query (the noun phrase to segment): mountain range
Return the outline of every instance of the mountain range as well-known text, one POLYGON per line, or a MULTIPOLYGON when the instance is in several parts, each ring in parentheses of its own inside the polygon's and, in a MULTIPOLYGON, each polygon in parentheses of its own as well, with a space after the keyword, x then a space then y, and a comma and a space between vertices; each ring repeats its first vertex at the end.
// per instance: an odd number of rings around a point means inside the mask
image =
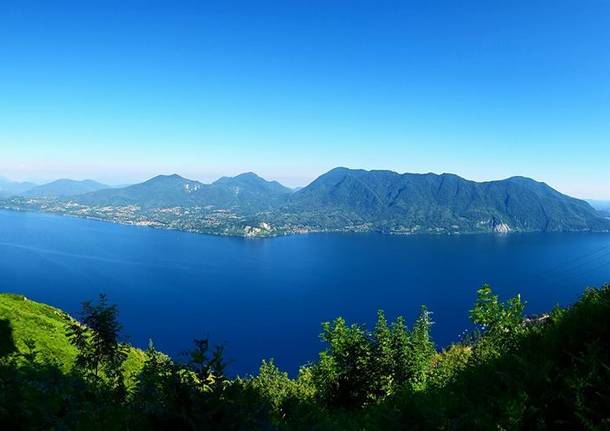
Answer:
POLYGON ((586 202, 560 193, 546 184, 524 177, 514 177, 498 181, 474 182, 452 174, 402 174, 385 170, 372 171, 336 168, 319 177, 307 186, 295 191, 274 181, 268 181, 251 172, 232 177, 223 177, 209 185, 175 175, 160 175, 142 183, 120 188, 111 188, 95 182, 62 180, 22 191, 19 196, 4 200, 3 208, 32 209, 73 214, 124 222, 210 233, 262 236, 298 232, 325 231, 376 231, 390 233, 447 233, 555 231, 610 231, 610 219, 586 202))
POLYGON ((603 215, 607 217, 610 217, 610 201, 598 200, 587 200, 587 201, 591 206, 597 210, 603 215))
POLYGON ((98 190, 110 188, 110 186, 91 180, 83 180, 61 179, 40 185, 30 182, 15 182, 0 177, 0 197, 22 196, 52 198, 74 196, 98 190))
POLYGON ((33 187, 23 192, 21 195, 31 197, 45 197, 50 198, 75 196, 95 191, 109 188, 110 186, 91 180, 84 180, 80 181, 68 179, 60 179, 49 183, 33 187))
POLYGON ((0 177, 0 198, 12 196, 21 194, 31 189, 37 185, 30 182, 16 182, 0 177))
POLYGON ((267 181, 253 173, 246 173, 233 177, 223 177, 211 184, 205 184, 197 181, 186 179, 178 175, 160 175, 142 183, 119 189, 105 189, 79 196, 76 200, 85 204, 110 206, 115 205, 136 205, 147 208, 182 206, 186 207, 199 206, 230 209, 237 208, 247 212, 266 209, 278 203, 282 197, 291 194, 292 190, 274 181, 267 181))
POLYGON ((376 230, 391 231, 404 231, 437 230, 445 232, 457 231, 559 231, 606 230, 609 222, 586 202, 561 194, 544 183, 523 177, 514 177, 499 181, 479 182, 470 181, 453 174, 400 174, 390 171, 371 171, 336 168, 320 177, 293 197, 283 212, 325 214, 324 225, 338 226, 357 223, 373 226, 376 230))

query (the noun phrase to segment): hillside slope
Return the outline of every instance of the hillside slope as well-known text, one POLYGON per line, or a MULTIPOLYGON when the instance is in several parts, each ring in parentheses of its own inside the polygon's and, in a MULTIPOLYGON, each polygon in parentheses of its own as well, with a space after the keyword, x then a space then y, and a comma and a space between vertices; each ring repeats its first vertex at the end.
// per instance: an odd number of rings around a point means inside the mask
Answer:
POLYGON ((371 171, 336 168, 318 178, 308 186, 296 192, 289 203, 278 211, 278 216, 305 224, 318 223, 321 228, 329 227, 343 229, 352 226, 363 226, 368 229, 390 232, 453 232, 570 231, 609 230, 610 223, 586 202, 561 194, 547 185, 525 177, 514 177, 503 180, 477 183, 452 174, 400 174, 390 171, 371 171))
POLYGON ((22 193, 25 197, 38 197, 55 198, 60 197, 75 196, 95 191, 110 188, 106 185, 92 180, 84 180, 80 181, 68 179, 61 179, 49 183, 34 187, 22 193))
POLYGON ((0 198, 4 198, 12 196, 21 194, 37 186, 38 185, 30 182, 20 182, 10 181, 1 177, 0 178, 0 198))
POLYGON ((267 181, 253 173, 246 173, 233 177, 224 177, 211 184, 205 184, 176 175, 159 175, 145 182, 119 189, 102 190, 80 196, 74 199, 78 203, 98 206, 117 205, 135 205, 145 208, 192 207, 211 207, 223 209, 238 209, 244 212, 268 208, 276 202, 283 196, 290 194, 291 190, 276 182, 267 181))
MULTIPOLYGON (((72 368, 77 352, 67 339, 65 326, 67 314, 63 311, 45 304, 39 303, 20 295, 5 293, 0 293, 0 321, 5 327, 8 323, 15 346, 21 353, 29 350, 28 344, 31 340, 35 344, 35 348, 39 353, 39 359, 46 364, 58 364, 64 371, 68 371, 72 368)), ((139 373, 144 362, 144 352, 130 346, 125 366, 125 374, 127 378, 127 382, 133 384, 135 378, 139 373)))

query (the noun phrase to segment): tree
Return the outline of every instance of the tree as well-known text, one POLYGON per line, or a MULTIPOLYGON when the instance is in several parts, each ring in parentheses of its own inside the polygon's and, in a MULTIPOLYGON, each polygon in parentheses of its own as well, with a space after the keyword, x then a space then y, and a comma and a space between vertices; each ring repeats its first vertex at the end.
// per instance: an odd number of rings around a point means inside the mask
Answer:
POLYGON ((362 326, 356 325, 347 326, 344 318, 338 318, 333 322, 324 322, 321 337, 328 345, 327 349, 320 354, 319 362, 314 366, 312 371, 318 395, 325 404, 351 409, 359 408, 373 400, 376 396, 372 390, 374 377, 372 362, 373 350, 369 335, 362 326))
POLYGON ((5 319, 0 319, 0 359, 7 357, 14 353, 18 352, 13 335, 13 330, 10 321, 5 319))
POLYGON ((524 333, 523 316, 525 303, 521 302, 520 295, 517 295, 504 303, 500 302, 497 295, 494 295, 490 286, 486 284, 477 291, 477 299, 474 307, 470 312, 470 317, 473 322, 480 327, 483 335, 482 339, 477 345, 478 356, 497 355, 501 352, 514 347, 519 336, 524 333))
POLYGON ((143 411, 150 414, 154 414, 163 410, 166 406, 165 397, 166 399, 167 381, 173 372, 174 366, 170 358, 164 354, 156 350, 153 341, 149 340, 148 347, 145 353, 146 357, 144 364, 140 373, 136 388, 136 399, 143 411))
POLYGON ((395 381, 394 354, 392 342, 392 333, 388 325, 383 311, 378 309, 377 320, 373 333, 374 343, 374 362, 377 391, 380 398, 392 394, 395 381))
POLYGON ((190 357, 188 365, 191 370, 195 373, 204 392, 216 391, 221 389, 225 378, 224 374, 226 366, 223 357, 224 349, 221 345, 216 346, 209 358, 209 340, 207 339, 194 339, 195 348, 189 353, 190 357))
POLYGON ((411 355, 409 359, 408 367, 409 373, 409 380, 412 388, 417 389, 423 389, 426 383, 427 373, 430 368, 436 350, 430 334, 430 330, 433 323, 431 319, 431 312, 428 311, 426 306, 422 305, 420 314, 413 327, 410 338, 411 355))
POLYGON ((409 378, 409 369, 411 361, 411 341, 410 334, 403 316, 398 316, 391 326, 391 339, 393 362, 393 372, 395 385, 399 387, 406 383, 409 378))
POLYGON ((192 379, 185 378, 186 373, 166 355, 156 350, 151 339, 149 343, 146 353, 146 358, 132 398, 133 404, 136 408, 136 423, 144 420, 146 425, 142 425, 138 428, 171 429, 182 429, 192 414, 194 385, 192 379))
POLYGON ((292 396, 296 393, 296 383, 288 377, 288 373, 282 371, 277 367, 272 359, 268 361, 263 360, 260 367, 258 375, 250 380, 251 385, 260 395, 264 400, 268 402, 274 412, 281 417, 281 408, 286 399, 292 396))
POLYGON ((119 397, 124 398, 126 392, 123 375, 123 364, 127 357, 126 347, 119 341, 121 326, 118 320, 118 306, 108 304, 107 297, 101 294, 96 305, 88 301, 82 303, 81 322, 69 318, 67 325, 67 335, 71 344, 75 346, 78 350, 75 362, 75 369, 92 382, 97 384, 103 381, 109 383, 119 397))

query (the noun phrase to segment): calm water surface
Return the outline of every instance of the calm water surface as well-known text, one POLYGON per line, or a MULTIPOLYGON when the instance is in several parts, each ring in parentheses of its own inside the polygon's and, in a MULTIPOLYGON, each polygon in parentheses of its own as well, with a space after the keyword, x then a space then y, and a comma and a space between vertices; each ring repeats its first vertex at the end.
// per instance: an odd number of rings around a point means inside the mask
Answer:
POLYGON ((403 313, 411 323, 424 303, 434 312, 433 336, 439 346, 454 340, 469 326, 467 315, 479 286, 488 281, 503 299, 520 292, 528 304, 527 313, 547 311, 555 304, 571 304, 587 285, 598 285, 610 280, 610 234, 531 234, 447 236, 392 236, 376 234, 317 234, 260 240, 217 237, 113 224, 53 215, 0 211, 0 291, 16 292, 76 314, 82 300, 95 298, 102 291, 119 306, 126 336, 134 344, 144 348, 151 337, 160 350, 177 356, 190 346, 191 338, 210 336, 212 343, 224 343, 232 374, 255 372, 263 358, 273 357, 280 366, 294 374, 300 365, 315 358, 322 346, 318 337, 321 322, 341 315, 350 321, 374 323, 377 309, 382 308, 390 318, 403 313))

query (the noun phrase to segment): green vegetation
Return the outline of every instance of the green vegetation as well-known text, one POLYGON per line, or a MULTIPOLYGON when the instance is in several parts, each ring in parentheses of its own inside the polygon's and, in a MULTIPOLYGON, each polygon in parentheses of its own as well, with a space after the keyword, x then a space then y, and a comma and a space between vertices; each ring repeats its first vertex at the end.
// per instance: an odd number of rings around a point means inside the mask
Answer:
POLYGON ((72 367, 77 351, 70 344, 65 336, 65 314, 61 310, 29 300, 23 296, 3 293, 0 297, 0 318, 10 323, 16 348, 21 352, 28 352, 33 342, 39 353, 39 359, 45 363, 54 364, 59 364, 64 371, 69 371, 72 367))
POLYGON ((438 352, 430 336, 430 312, 423 306, 417 321, 408 329, 402 316, 389 323, 381 310, 372 330, 339 318, 323 324, 321 338, 325 346, 316 362, 304 365, 293 380, 270 360, 263 361, 257 375, 231 379, 225 376, 222 347, 212 348, 207 340, 196 340, 187 362, 180 363, 157 351, 151 341, 146 353, 131 349, 119 342, 118 310, 102 298, 96 303, 84 303, 80 324, 56 309, 14 295, 0 294, 0 429, 252 429, 271 430, 482 429, 570 429, 607 430, 610 426, 610 285, 586 290, 578 302, 566 309, 556 307, 548 316, 524 317, 525 305, 518 296, 502 303, 487 285, 480 288, 470 316, 477 329, 460 341, 438 352), (121 384, 128 368, 135 377, 131 385, 121 384))
MULTIPOLYGON (((30 300, 21 295, 9 294, 0 294, 0 321, 8 322, 12 330, 12 336, 16 349, 20 352, 28 352, 35 348, 37 355, 37 362, 47 365, 55 365, 65 372, 72 370, 78 353, 77 349, 71 344, 66 333, 67 323, 73 319, 64 312, 56 308, 30 300)), ((139 349, 127 345, 127 358, 124 365, 125 376, 128 386, 132 386, 141 370, 145 359, 145 353, 139 349)), ((19 358, 20 362, 24 358, 19 358)))

